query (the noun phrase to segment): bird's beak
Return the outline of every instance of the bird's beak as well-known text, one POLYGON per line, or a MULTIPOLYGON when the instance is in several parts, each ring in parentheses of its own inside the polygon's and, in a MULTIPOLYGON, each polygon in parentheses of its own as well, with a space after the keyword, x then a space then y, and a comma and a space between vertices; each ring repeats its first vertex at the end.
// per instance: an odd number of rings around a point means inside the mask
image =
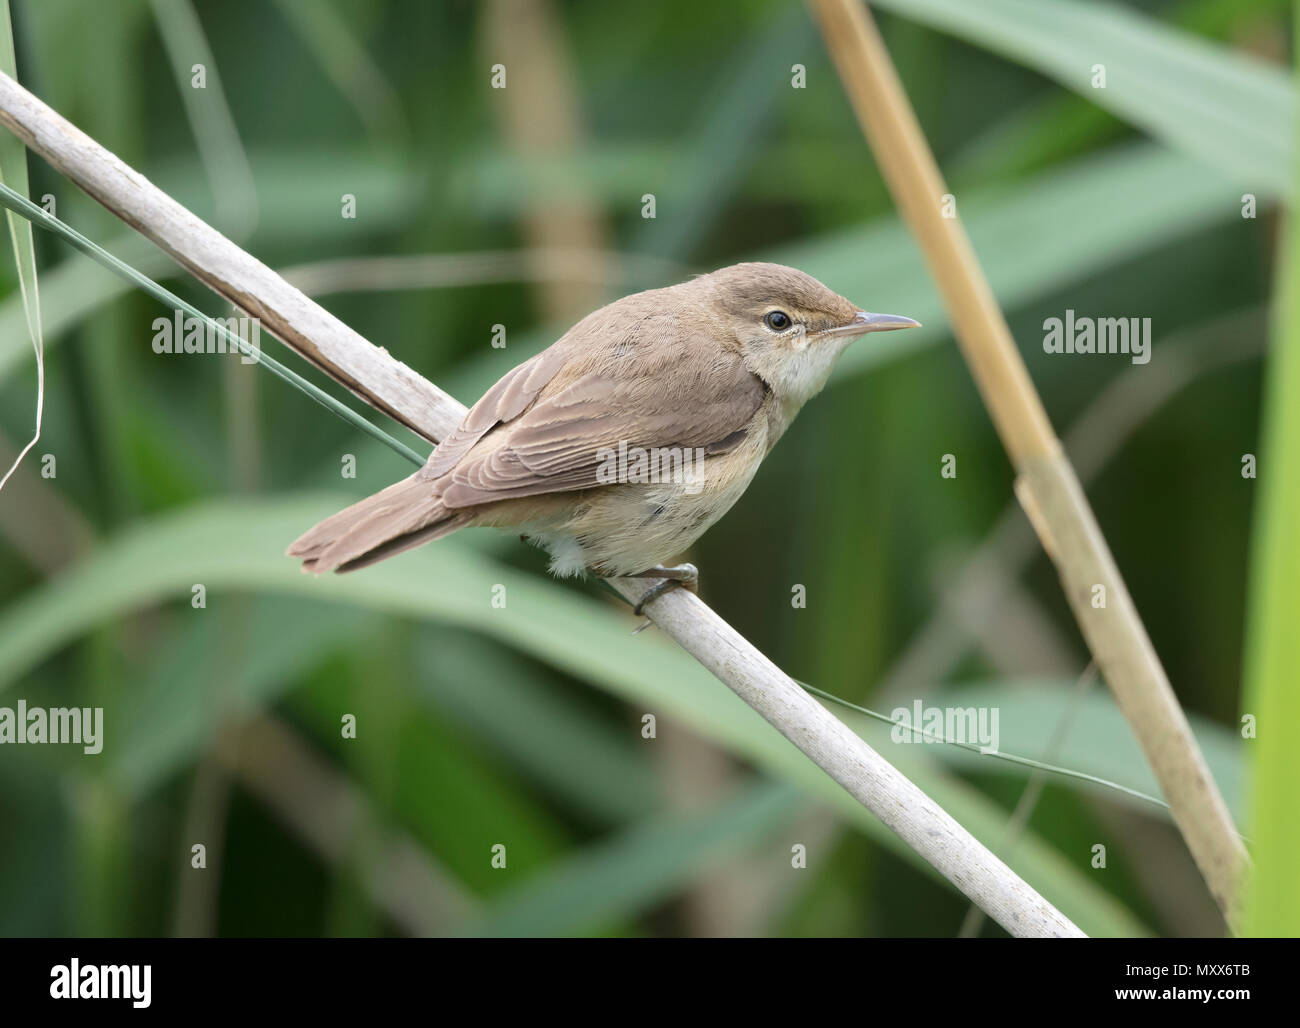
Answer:
POLYGON ((823 331, 818 335, 826 337, 852 337, 878 331, 888 331, 916 327, 921 327, 919 322, 913 319, 901 316, 858 311, 849 323, 823 331))

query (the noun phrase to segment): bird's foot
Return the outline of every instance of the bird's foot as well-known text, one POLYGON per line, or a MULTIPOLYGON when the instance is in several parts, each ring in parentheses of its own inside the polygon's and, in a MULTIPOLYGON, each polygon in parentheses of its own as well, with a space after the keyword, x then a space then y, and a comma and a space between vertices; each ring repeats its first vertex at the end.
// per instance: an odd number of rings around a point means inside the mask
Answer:
MULTIPOLYGON (((684 563, 670 567, 659 565, 642 572, 624 576, 631 578, 655 578, 659 580, 644 593, 633 609, 634 616, 641 616, 646 605, 675 587, 684 587, 693 592, 697 592, 699 573, 694 564, 684 563)), ((636 631, 644 630, 645 624, 636 631)))

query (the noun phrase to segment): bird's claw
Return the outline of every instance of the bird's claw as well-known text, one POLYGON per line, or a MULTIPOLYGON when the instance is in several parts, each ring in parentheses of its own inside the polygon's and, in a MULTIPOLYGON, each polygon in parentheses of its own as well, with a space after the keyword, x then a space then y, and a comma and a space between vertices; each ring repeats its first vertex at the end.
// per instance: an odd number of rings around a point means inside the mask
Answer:
MULTIPOLYGON (((653 577, 659 580, 647 590, 633 607, 633 614, 638 617, 642 616, 646 605, 677 586, 685 587, 693 592, 697 591, 699 572, 693 564, 686 563, 672 567, 659 566, 629 577, 653 577)), ((645 626, 636 631, 642 631, 645 626)))

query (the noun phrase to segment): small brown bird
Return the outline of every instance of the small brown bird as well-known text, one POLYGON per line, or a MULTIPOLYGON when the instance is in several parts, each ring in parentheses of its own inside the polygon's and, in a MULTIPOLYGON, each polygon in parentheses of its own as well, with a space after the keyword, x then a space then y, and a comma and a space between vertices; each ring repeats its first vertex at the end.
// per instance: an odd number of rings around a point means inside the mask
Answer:
POLYGON ((287 551, 309 571, 351 571, 468 526, 489 526, 516 530, 551 553, 551 573, 658 578, 635 611, 676 583, 693 587, 698 574, 692 565, 667 566, 731 508, 804 403, 824 387, 836 359, 852 339, 865 333, 918 326, 908 317, 867 313, 799 270, 770 263, 742 263, 673 286, 629 295, 590 314, 545 350, 510 371, 483 396, 417 473, 341 511, 307 531, 287 551))

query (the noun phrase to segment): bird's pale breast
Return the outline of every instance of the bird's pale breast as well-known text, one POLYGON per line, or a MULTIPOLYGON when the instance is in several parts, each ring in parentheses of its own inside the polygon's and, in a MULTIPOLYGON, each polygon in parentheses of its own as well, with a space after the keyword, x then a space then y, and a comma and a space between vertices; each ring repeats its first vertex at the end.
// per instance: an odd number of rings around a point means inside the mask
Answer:
POLYGON ((767 419, 756 417, 743 444, 724 454, 705 457, 698 463, 698 478, 644 483, 626 482, 587 492, 568 520, 546 531, 532 532, 535 541, 552 553, 552 570, 558 574, 576 574, 588 568, 605 575, 633 574, 673 560, 687 549, 735 504, 748 486, 767 451, 767 419))

